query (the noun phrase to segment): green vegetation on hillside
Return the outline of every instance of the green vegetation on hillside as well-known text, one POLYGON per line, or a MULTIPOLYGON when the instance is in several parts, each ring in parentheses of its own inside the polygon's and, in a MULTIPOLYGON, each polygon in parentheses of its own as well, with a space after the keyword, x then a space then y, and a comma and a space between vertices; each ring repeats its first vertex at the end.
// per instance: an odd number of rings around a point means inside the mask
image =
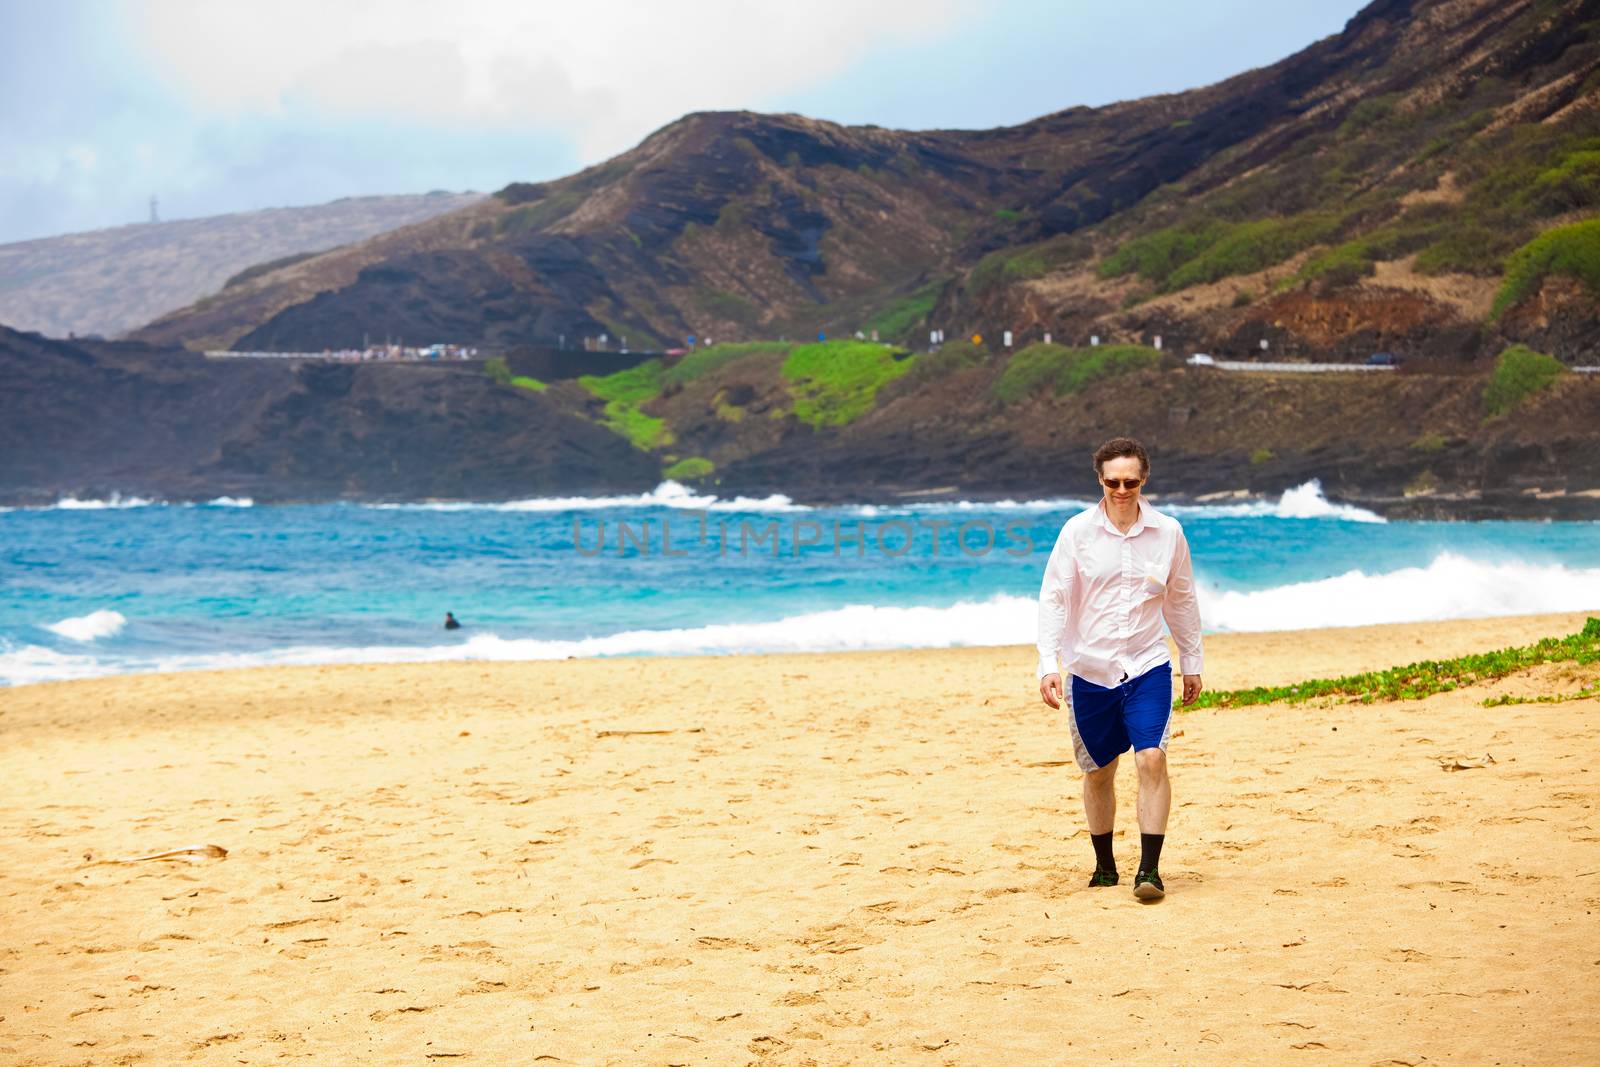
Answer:
POLYGON ((1228 225, 1214 220, 1201 223, 1167 227, 1126 241, 1100 263, 1098 273, 1101 278, 1109 279, 1135 273, 1143 279, 1162 287, 1175 271, 1215 243, 1225 234, 1228 225))
POLYGON ((592 394, 605 402, 603 424, 626 438, 637 448, 648 450, 670 442, 672 438, 663 419, 645 414, 638 408, 660 394, 662 386, 662 368, 659 360, 652 359, 631 368, 604 376, 584 375, 577 382, 592 394))
POLYGON ((905 375, 903 381, 907 386, 919 386, 979 365, 988 359, 987 350, 967 340, 959 340, 944 343, 934 352, 917 356, 911 369, 905 375))
POLYGON ((1506 311, 1537 291, 1548 274, 1566 274, 1583 282, 1593 292, 1600 296, 1600 218, 1593 218, 1548 230, 1528 242, 1508 258, 1502 284, 1494 302, 1490 319, 1496 319, 1506 311))
POLYGON ((487 376, 499 384, 520 388, 535 392, 542 392, 549 388, 547 384, 537 379, 527 376, 513 376, 505 358, 496 356, 487 359, 484 364, 484 370, 487 376))
POLYGON ((1056 344, 1036 343, 1020 350, 1012 356, 993 388, 993 393, 1004 405, 1012 405, 1046 389, 1054 396, 1075 393, 1096 381, 1159 365, 1162 357, 1157 349, 1140 345, 1107 345, 1088 347, 1068 347, 1056 344))
POLYGON ((1050 272, 1088 258, 1092 253, 1092 246, 1082 234, 1065 234, 1031 245, 1002 249, 984 256, 973 268, 968 277, 968 289, 973 296, 981 297, 1001 286, 1041 277, 1050 272))
MULTIPOLYGON (((1235 707, 1273 703, 1298 703, 1326 697, 1333 703, 1388 701, 1420 698, 1474 684, 1498 680, 1510 674, 1546 663, 1569 662, 1585 665, 1600 662, 1600 618, 1590 618, 1581 632, 1562 638, 1546 638, 1534 644, 1440 661, 1423 661, 1385 670, 1335 678, 1308 680, 1294 685, 1202 693, 1194 708, 1235 707)), ((1486 705, 1520 702, 1503 696, 1484 701, 1486 705)))
POLYGON ((1435 454, 1443 451, 1450 443, 1448 438, 1436 432, 1424 432, 1412 441, 1410 447, 1414 451, 1426 454, 1435 454))
POLYGON ((794 415, 814 428, 847 424, 871 409, 879 389, 908 372, 915 358, 894 359, 897 350, 879 343, 851 341, 830 341, 796 346, 781 367, 795 401, 794 415))
POLYGON ((724 343, 698 348, 688 353, 677 363, 665 369, 662 375, 663 384, 685 384, 712 372, 734 361, 757 355, 787 355, 794 346, 790 343, 771 341, 724 343))
POLYGON ((1418 250, 1436 238, 1441 229, 1438 211, 1411 212, 1400 221, 1381 227, 1349 240, 1309 259, 1293 277, 1282 282, 1278 288, 1282 289, 1307 281, 1318 281, 1332 285, 1350 284, 1373 273, 1377 262, 1392 260, 1418 250))
POLYGON ((972 270, 969 276, 969 288, 973 295, 980 297, 987 295, 1002 285, 1011 284, 1043 276, 1049 268, 1043 257, 1034 252, 1003 249, 983 257, 972 270))
POLYGON ((1297 215, 1231 223, 1212 220, 1162 229, 1125 242, 1099 265, 1100 276, 1107 279, 1133 273, 1154 284, 1159 292, 1171 292, 1237 275, 1250 274, 1280 263, 1306 248, 1325 241, 1337 232, 1342 221, 1339 215, 1325 212, 1309 212, 1297 215))
POLYGON ((1565 211, 1600 206, 1600 170, 1595 167, 1600 151, 1600 138, 1578 136, 1559 128, 1540 124, 1513 127, 1472 141, 1457 152, 1453 161, 1458 185, 1467 186, 1465 199, 1441 214, 1432 243, 1418 254, 1417 269, 1424 273, 1463 272, 1483 275, 1501 272, 1507 257, 1537 234, 1540 220, 1565 211))
POLYGON ((746 324, 754 322, 759 313, 755 304, 740 294, 722 290, 701 291, 696 298, 698 305, 710 314, 732 322, 746 324))
POLYGON ((1567 370, 1561 362, 1546 354, 1532 350, 1522 345, 1513 345, 1500 354, 1482 394, 1483 409, 1491 417, 1505 414, 1520 405, 1526 398, 1550 385, 1567 370))
POLYGON ((876 330, 881 338, 888 340, 900 339, 914 326, 924 321, 932 309, 945 283, 941 280, 929 284, 916 292, 876 313, 861 328, 868 334, 876 330))
MULTIPOLYGON (((1422 273, 1512 274, 1506 259, 1537 236, 1541 220, 1561 213, 1600 207, 1600 139, 1572 124, 1525 123, 1484 132, 1502 107, 1516 97, 1514 86, 1486 77, 1462 97, 1449 97, 1423 109, 1406 109, 1395 95, 1364 99, 1351 110, 1338 132, 1305 137, 1257 172, 1206 194, 1186 198, 1178 188, 1158 190, 1121 222, 1127 236, 1098 265, 1102 279, 1138 275, 1158 294, 1260 270, 1316 245, 1330 245, 1279 288, 1307 282, 1342 285, 1372 274, 1375 263, 1416 253, 1415 268, 1422 273), (1438 195, 1396 208, 1404 194, 1428 191, 1438 195), (1440 184, 1448 175, 1458 193, 1440 184)), ((1591 254, 1593 237, 1578 232, 1539 248, 1536 254, 1576 265, 1553 267, 1586 279, 1600 276, 1600 256, 1591 254)), ((1532 250, 1516 266, 1536 284, 1540 267, 1532 250)), ((990 254, 1004 262, 1005 251, 990 254)))
POLYGON ((711 473, 714 469, 714 464, 709 460, 702 457, 689 457, 680 460, 664 469, 663 474, 664 479, 679 481, 686 481, 700 479, 711 473))

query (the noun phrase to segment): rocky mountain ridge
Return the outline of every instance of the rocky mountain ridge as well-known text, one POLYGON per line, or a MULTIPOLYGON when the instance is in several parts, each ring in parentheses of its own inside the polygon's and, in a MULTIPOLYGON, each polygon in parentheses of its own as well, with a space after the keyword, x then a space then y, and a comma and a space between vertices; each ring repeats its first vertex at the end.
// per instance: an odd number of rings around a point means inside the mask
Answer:
POLYGON ((438 192, 420 195, 353 197, 322 204, 126 226, 0 245, 0 324, 64 338, 70 334, 115 337, 273 267, 461 209, 481 199, 482 194, 438 192))
POLYGON ((965 336, 1148 341, 1158 334, 1193 349, 1240 354, 1266 340, 1282 353, 1339 357, 1398 347, 1408 355, 1477 358, 1522 341, 1575 363, 1600 342, 1598 235, 1583 227, 1600 211, 1600 4, 1593 0, 1377 0, 1336 34, 1278 63, 1202 89, 1095 108, 1075 108, 1002 130, 915 132, 840 126, 799 116, 713 113, 686 116, 618 157, 561 181, 513 185, 464 211, 274 271, 145 327, 139 338, 166 345, 320 350, 376 334, 455 339, 502 347, 605 335, 662 348, 690 335, 738 340, 877 331, 887 340, 914 341, 934 326, 965 336))

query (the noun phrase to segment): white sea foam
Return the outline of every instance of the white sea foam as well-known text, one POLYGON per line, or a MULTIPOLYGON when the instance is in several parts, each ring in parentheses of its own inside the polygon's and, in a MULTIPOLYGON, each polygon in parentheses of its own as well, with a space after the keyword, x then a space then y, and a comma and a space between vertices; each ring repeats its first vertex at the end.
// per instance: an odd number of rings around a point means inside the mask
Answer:
MULTIPOLYGON (((803 511, 814 510, 781 493, 758 498, 741 496, 725 500, 713 494, 697 492, 677 482, 665 481, 650 493, 607 496, 546 497, 497 502, 429 502, 369 504, 365 507, 398 510, 533 512, 577 511, 607 508, 652 507, 721 511, 803 511)), ((1319 480, 1313 480, 1284 492, 1277 500, 1254 501, 1231 504, 1156 504, 1160 509, 1178 515, 1201 517, 1251 516, 1296 519, 1338 519, 1347 521, 1379 523, 1387 521, 1369 510, 1326 500, 1319 480)), ((838 510, 862 518, 909 512, 970 511, 1032 511, 1072 513, 1094 506, 1098 501, 1068 497, 1030 499, 966 500, 883 502, 839 505, 838 510)))
POLYGON ((1177 516, 1214 517, 1267 517, 1287 519, 1329 519, 1365 523, 1386 523, 1386 519, 1371 511, 1353 505, 1327 501, 1319 479, 1313 480, 1285 491, 1277 501, 1257 501, 1234 504, 1200 504, 1156 506, 1177 516))
POLYGON ((1443 552, 1427 566, 1374 574, 1356 570, 1334 577, 1247 592, 1201 589, 1201 615, 1209 629, 1247 631, 1285 630, 1600 609, 1600 570, 1513 562, 1487 562, 1443 552))
POLYGON ((114 661, 89 655, 69 654, 37 645, 12 646, 9 642, 0 641, 0 684, 13 686, 52 681, 91 677, 149 668, 141 668, 135 665, 121 665, 114 661))
POLYGON ((544 512, 632 507, 659 507, 738 511, 791 511, 808 510, 802 505, 797 505, 785 494, 773 494, 763 498, 737 497, 724 500, 712 494, 700 494, 670 479, 661 483, 650 493, 607 496, 544 497, 497 502, 450 502, 382 503, 363 505, 371 508, 393 510, 544 512))
POLYGON ((51 507, 61 510, 116 510, 156 506, 164 506, 165 502, 136 496, 124 496, 114 492, 109 498, 80 500, 74 497, 63 498, 51 507))
POLYGON ((571 640, 508 639, 486 632, 460 643, 428 646, 296 646, 261 652, 160 656, 137 660, 65 654, 37 645, 0 649, 0 682, 11 685, 137 671, 169 672, 262 666, 400 662, 542 660, 573 657, 837 651, 907 647, 943 647, 1030 643, 1035 601, 1030 598, 998 596, 982 602, 966 602, 944 607, 882 607, 855 605, 764 622, 662 630, 637 630, 571 640))
POLYGON ((49 631, 66 638, 80 642, 88 642, 117 634, 125 627, 127 619, 120 613, 113 610, 98 610, 86 615, 67 618, 45 627, 49 631))
MULTIPOLYGON (((428 501, 361 504, 373 509, 451 512, 552 512, 623 508, 663 508, 739 512, 800 512, 814 510, 779 492, 762 497, 739 496, 726 499, 707 493, 699 493, 675 481, 664 481, 649 493, 602 496, 542 497, 493 502, 428 501)), ((1181 517, 1271 517, 1289 519, 1330 519, 1381 524, 1387 520, 1364 508, 1326 500, 1319 480, 1313 480, 1284 492, 1278 499, 1227 504, 1163 504, 1156 499, 1157 508, 1181 517)), ((902 503, 884 502, 840 505, 838 510, 864 519, 900 513, 955 511, 1033 511, 1069 514, 1094 506, 1097 501, 1066 497, 1028 499, 920 501, 902 503)), ((64 498, 55 504, 37 508, 0 508, 0 510, 110 510, 170 506, 166 500, 114 494, 105 499, 64 498)), ((224 496, 186 506, 253 508, 252 498, 224 496)))
POLYGON ((1093 506, 1099 501, 1070 498, 1041 498, 1029 500, 1002 499, 989 501, 953 500, 938 502, 924 501, 900 504, 888 503, 845 505, 841 509, 852 515, 864 518, 903 513, 954 511, 1044 511, 1072 514, 1093 506))

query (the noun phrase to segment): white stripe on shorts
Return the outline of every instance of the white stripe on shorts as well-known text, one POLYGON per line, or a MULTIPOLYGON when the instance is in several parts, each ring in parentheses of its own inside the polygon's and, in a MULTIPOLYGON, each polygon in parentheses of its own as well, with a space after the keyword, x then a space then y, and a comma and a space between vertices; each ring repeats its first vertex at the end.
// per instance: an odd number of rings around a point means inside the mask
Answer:
POLYGON ((1075 714, 1075 710, 1068 697, 1068 722, 1074 745, 1076 759, 1080 769, 1086 773, 1098 770, 1100 766, 1093 759, 1089 753, 1077 726, 1075 714))

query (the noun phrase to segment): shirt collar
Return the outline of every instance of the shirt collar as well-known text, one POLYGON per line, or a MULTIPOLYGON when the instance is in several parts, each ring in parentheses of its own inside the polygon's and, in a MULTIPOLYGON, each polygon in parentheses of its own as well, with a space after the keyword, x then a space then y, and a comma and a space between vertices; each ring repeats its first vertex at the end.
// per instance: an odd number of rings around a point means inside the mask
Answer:
POLYGON ((1119 537, 1133 537, 1147 527, 1154 525, 1154 509, 1141 496, 1138 502, 1138 514, 1133 524, 1125 534, 1112 523, 1106 510, 1104 496, 1095 506, 1097 520, 1104 529, 1119 537))

